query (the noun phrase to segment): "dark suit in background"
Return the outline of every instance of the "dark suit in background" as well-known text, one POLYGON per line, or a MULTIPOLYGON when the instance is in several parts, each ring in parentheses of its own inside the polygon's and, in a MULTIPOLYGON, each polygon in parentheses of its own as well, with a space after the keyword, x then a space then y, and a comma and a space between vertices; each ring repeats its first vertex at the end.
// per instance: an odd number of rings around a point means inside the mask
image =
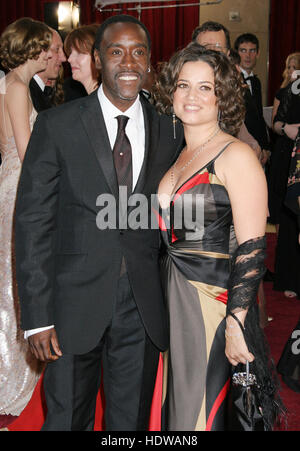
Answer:
POLYGON ((262 96, 261 83, 257 76, 253 75, 255 76, 249 77, 251 83, 252 89, 252 94, 250 88, 245 90, 245 103, 246 109, 245 124, 249 132, 258 142, 261 148, 262 149, 269 150, 270 146, 266 125, 263 115, 262 96))
POLYGON ((88 95, 83 85, 79 82, 75 80, 74 81, 72 77, 67 77, 64 81, 63 87, 64 93, 64 98, 65 102, 71 101, 88 95))
POLYGON ((36 79, 32 78, 29 85, 32 102, 35 109, 38 113, 47 109, 52 108, 53 104, 51 100, 51 96, 46 95, 35 80, 36 79))

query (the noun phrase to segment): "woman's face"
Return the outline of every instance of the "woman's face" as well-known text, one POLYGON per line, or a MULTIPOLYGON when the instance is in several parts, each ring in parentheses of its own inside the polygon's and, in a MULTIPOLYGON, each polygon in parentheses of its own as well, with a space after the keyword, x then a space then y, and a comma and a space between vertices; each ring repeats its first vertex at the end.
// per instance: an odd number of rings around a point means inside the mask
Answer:
POLYGON ((297 68, 297 64, 296 60, 292 58, 292 60, 291 58, 288 64, 288 74, 289 78, 291 78, 293 73, 297 68))
POLYGON ((214 74, 212 68, 206 63, 202 61, 195 62, 189 62, 184 64, 178 78, 177 86, 173 98, 173 107, 176 115, 184 124, 191 125, 198 125, 211 122, 212 121, 216 122, 218 113, 217 100, 215 93, 215 87, 214 74))
POLYGON ((72 71, 72 78, 75 80, 80 82, 84 84, 92 79, 92 75, 91 64, 92 63, 91 54, 78 52, 75 48, 71 48, 71 53, 68 59, 69 64, 70 63, 72 71))

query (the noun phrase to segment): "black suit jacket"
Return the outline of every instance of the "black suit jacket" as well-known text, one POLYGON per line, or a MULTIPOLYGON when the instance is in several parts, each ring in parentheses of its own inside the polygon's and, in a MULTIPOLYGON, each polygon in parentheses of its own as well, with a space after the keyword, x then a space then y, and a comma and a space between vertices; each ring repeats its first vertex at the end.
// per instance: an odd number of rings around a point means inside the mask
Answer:
POLYGON ((257 76, 251 77, 252 95, 250 89, 245 89, 245 105, 246 107, 245 124, 249 132, 258 142, 262 149, 269 149, 270 145, 265 121, 263 115, 261 84, 257 76))
POLYGON ((79 82, 75 80, 74 81, 72 77, 69 77, 64 80, 63 88, 64 92, 64 101, 66 102, 74 100, 88 95, 83 85, 79 82))
POLYGON ((30 92, 31 97, 33 105, 35 109, 38 113, 45 110, 50 108, 53 106, 52 102, 50 98, 46 96, 34 78, 32 78, 29 84, 30 92))
MULTIPOLYGON (((145 328, 152 341, 161 350, 166 349, 168 343, 167 320, 159 272, 159 229, 138 230, 98 229, 95 221, 100 209, 98 195, 109 194, 118 200, 118 187, 111 149, 96 91, 89 96, 39 114, 33 130, 22 168, 16 204, 16 247, 17 277, 21 307, 22 328, 26 330, 54 324, 63 350, 77 354, 85 353, 95 347, 110 321, 115 300, 122 256, 124 256, 133 293, 145 328)), ((174 141, 171 118, 158 115, 152 105, 141 97, 145 121, 145 159, 134 193, 143 193, 149 201, 151 194, 156 193, 159 181, 172 163, 182 147, 183 131, 177 123, 177 139, 174 141)))

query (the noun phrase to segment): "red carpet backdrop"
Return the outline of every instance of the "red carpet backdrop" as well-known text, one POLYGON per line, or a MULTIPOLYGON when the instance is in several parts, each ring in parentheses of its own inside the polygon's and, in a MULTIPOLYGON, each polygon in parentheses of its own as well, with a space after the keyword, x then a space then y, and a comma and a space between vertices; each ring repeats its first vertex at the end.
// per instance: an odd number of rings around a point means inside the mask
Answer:
MULTIPOLYGON (((273 321, 270 322, 265 331, 270 345, 271 353, 276 364, 279 360, 284 347, 294 328, 300 316, 300 300, 295 298, 293 299, 286 298, 283 293, 272 290, 272 283, 264 283, 268 316, 273 317, 273 321)), ((282 390, 281 395, 284 403, 288 411, 288 431, 300 431, 300 394, 293 391, 289 388, 281 381, 282 390)), ((275 233, 267 233, 268 253, 267 265, 269 269, 273 271, 274 267, 273 268, 275 253, 276 237, 275 233)))

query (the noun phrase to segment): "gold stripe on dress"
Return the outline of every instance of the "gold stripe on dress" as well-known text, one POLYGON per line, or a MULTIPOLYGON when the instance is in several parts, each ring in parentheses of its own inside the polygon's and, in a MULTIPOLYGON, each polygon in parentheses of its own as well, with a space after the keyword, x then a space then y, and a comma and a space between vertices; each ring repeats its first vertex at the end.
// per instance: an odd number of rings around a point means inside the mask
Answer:
MULTIPOLYGON (((207 364, 210 355, 212 344, 214 340, 216 332, 220 324, 226 315, 226 305, 222 302, 214 299, 226 291, 224 288, 217 287, 199 282, 189 280, 190 283, 197 289, 199 301, 201 307, 204 325, 206 340, 207 364)), ((204 396, 202 405, 199 414, 195 430, 205 430, 206 424, 206 405, 205 396, 204 396)))
POLYGON ((163 406, 166 400, 167 391, 168 383, 168 367, 169 355, 169 351, 167 350, 162 354, 163 358, 163 378, 162 397, 162 406, 163 406))
POLYGON ((230 257, 230 255, 229 254, 219 253, 211 251, 196 250, 190 249, 176 249, 176 251, 186 253, 192 253, 200 255, 202 255, 213 258, 229 259, 230 257))
POLYGON ((209 173, 209 180, 210 184, 216 185, 220 185, 224 187, 224 185, 220 179, 215 175, 217 174, 209 173))

